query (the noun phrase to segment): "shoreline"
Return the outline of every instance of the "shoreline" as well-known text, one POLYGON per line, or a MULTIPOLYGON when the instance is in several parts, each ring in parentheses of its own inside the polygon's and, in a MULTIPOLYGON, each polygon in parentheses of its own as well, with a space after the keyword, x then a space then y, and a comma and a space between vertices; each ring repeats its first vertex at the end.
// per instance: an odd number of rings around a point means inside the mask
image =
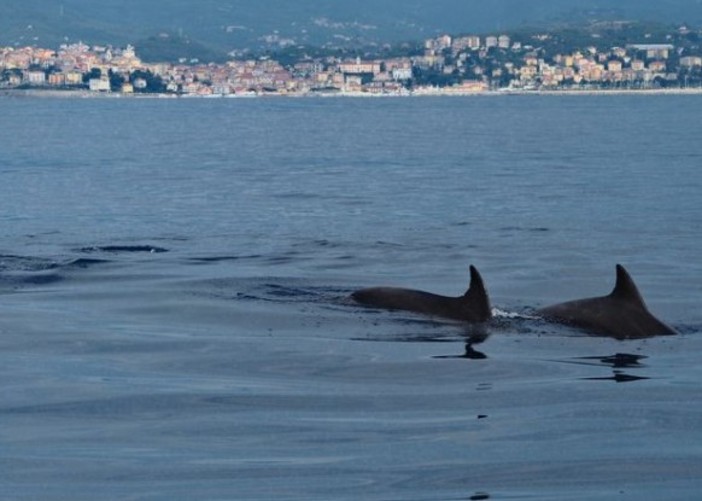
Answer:
POLYGON ((435 89, 424 89, 420 91, 409 91, 405 93, 379 93, 338 91, 338 92, 266 93, 192 95, 194 94, 141 93, 128 94, 113 92, 97 92, 85 90, 29 89, 0 89, 0 97, 19 98, 45 98, 49 99, 58 98, 81 99, 241 99, 264 98, 365 98, 460 97, 501 96, 577 96, 630 95, 702 95, 702 87, 696 88, 634 89, 504 89, 477 91, 462 91, 449 88, 435 89))

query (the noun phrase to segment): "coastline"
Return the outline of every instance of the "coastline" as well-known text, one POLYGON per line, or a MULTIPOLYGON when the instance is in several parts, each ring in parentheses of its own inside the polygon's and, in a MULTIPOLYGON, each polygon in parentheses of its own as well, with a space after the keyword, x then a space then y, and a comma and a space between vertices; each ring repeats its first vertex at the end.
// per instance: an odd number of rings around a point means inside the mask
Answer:
POLYGON ((496 93, 524 95, 522 94, 551 95, 642 95, 702 95, 702 87, 697 88, 676 88, 654 89, 572 89, 536 90, 514 91, 510 90, 506 91, 495 91, 496 93))
POLYGON ((516 96, 572 96, 635 95, 702 95, 702 87, 696 88, 633 89, 505 89, 474 91, 459 91, 449 88, 423 89, 419 91, 409 91, 401 93, 380 93, 339 91, 331 93, 307 92, 296 93, 228 94, 211 94, 205 95, 158 93, 136 93, 96 92, 85 89, 76 90, 38 89, 0 89, 0 97, 16 98, 75 99, 242 99, 265 98, 367 98, 438 97, 516 96))

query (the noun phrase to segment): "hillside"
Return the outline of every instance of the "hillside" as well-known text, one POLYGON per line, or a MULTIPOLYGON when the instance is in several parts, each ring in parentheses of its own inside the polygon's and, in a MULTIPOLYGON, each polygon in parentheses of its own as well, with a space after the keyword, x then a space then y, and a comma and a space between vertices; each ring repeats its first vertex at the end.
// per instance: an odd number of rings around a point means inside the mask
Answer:
POLYGON ((0 45, 38 45, 53 47, 65 42, 83 41, 87 43, 122 45, 134 42, 147 59, 169 59, 178 54, 209 60, 223 59, 231 51, 292 46, 358 47, 408 40, 420 40, 441 33, 482 33, 509 30, 522 26, 603 19, 633 19, 702 24, 702 0, 581 0, 534 0, 529 2, 522 0, 433 0, 356 0, 352 2, 337 0, 308 0, 295 2, 288 0, 197 0, 123 0, 119 2, 99 0, 4 0, 0 5, 0 45))

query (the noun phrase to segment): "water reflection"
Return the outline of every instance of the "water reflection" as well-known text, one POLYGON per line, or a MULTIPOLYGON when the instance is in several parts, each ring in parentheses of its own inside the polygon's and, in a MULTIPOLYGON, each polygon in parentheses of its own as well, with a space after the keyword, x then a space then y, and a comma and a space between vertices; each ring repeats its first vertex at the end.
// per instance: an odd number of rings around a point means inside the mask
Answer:
POLYGON ((464 334, 466 338, 465 345, 465 350, 463 354, 457 355, 451 355, 435 356, 434 359, 458 359, 483 360, 488 358, 486 354, 475 349, 474 345, 482 343, 488 339, 489 333, 483 324, 468 326, 464 334))
POLYGON ((471 501, 481 501, 490 499, 490 495, 488 493, 482 492, 478 492, 468 498, 471 501))
POLYGON ((473 348, 473 342, 467 341, 465 345, 465 353, 458 355, 445 355, 435 356, 432 358, 439 359, 459 359, 482 360, 488 358, 486 354, 473 348))
POLYGON ((640 368, 646 366, 640 362, 648 358, 649 357, 642 355, 638 355, 623 353, 617 353, 614 355, 601 357, 603 356, 580 357, 576 360, 592 360, 600 362, 595 365, 603 365, 610 366, 615 369, 628 368, 640 368))
POLYGON ((575 359, 576 361, 570 363, 577 363, 586 365, 603 366, 612 368, 612 376, 592 377, 581 378, 584 380, 599 381, 613 381, 618 383, 622 383, 638 381, 650 379, 649 377, 641 376, 628 373, 623 369, 640 369, 647 366, 641 362, 649 357, 648 356, 623 353, 617 353, 610 356, 599 356, 579 357, 575 359))
POLYGON ((644 380, 650 379, 651 378, 641 376, 637 376, 629 374, 623 373, 625 372, 614 370, 612 376, 608 377, 596 377, 582 378, 583 380, 600 381, 605 381, 610 380, 619 383, 631 382, 635 381, 644 380))

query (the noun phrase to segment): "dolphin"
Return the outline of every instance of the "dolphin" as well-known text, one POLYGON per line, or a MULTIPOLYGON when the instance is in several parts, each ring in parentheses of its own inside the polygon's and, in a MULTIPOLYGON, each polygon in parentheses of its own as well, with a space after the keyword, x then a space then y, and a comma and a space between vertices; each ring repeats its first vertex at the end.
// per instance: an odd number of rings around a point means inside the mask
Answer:
POLYGON ((359 290, 351 294, 353 300, 366 306, 395 310, 402 310, 473 323, 480 323, 489 320, 492 314, 489 298, 481 276, 476 268, 470 265, 470 287, 463 296, 455 297, 448 297, 418 290, 389 287, 376 287, 359 290))
POLYGON ((589 331, 593 334, 608 336, 618 339, 638 339, 662 335, 671 335, 678 334, 675 330, 658 319, 650 313, 638 289, 630 275, 622 265, 616 264, 616 283, 612 292, 605 296, 581 299, 558 304, 539 309, 536 313, 548 320, 574 326, 589 331))

